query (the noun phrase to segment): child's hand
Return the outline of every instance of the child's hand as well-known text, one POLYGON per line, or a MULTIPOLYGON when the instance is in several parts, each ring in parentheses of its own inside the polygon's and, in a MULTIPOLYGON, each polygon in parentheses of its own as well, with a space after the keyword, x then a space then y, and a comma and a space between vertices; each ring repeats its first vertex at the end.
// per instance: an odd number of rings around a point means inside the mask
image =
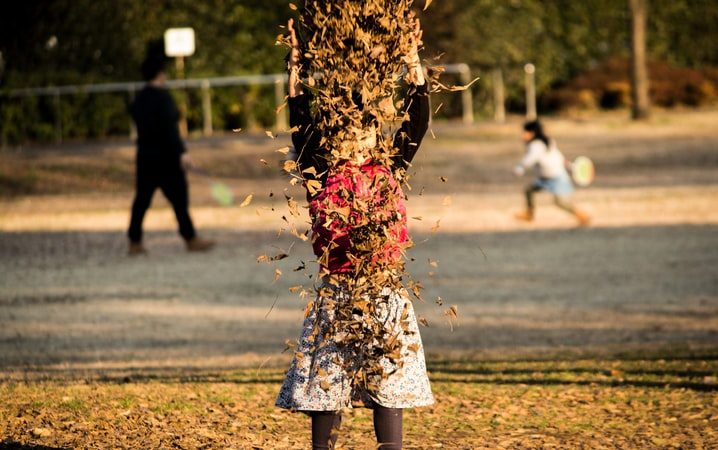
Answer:
POLYGON ((294 25, 294 19, 288 19, 287 28, 289 33, 289 37, 291 48, 287 63, 288 63, 289 77, 289 94, 291 98, 303 94, 300 72, 300 63, 301 53, 299 41, 294 25))
POLYGON ((423 35, 423 32, 421 28, 420 20, 412 14, 411 19, 414 23, 414 27, 412 33, 410 37, 411 46, 409 52, 409 56, 411 61, 419 61, 418 51, 420 46, 423 45, 422 39, 423 35))
POLYGON ((422 44, 422 39, 423 33, 419 19, 415 17, 412 12, 411 19, 414 27, 410 36, 410 49, 406 59, 408 71, 408 80, 417 86, 425 84, 425 79, 419 55, 419 48, 422 44))
POLYGON ((289 19, 287 25, 287 29, 288 29, 291 48, 288 62, 290 70, 295 68, 299 66, 300 58, 301 55, 299 42, 296 31, 294 28, 294 19, 289 19))
POLYGON ((191 158, 188 153, 183 153, 181 156, 181 165, 184 170, 188 171, 197 169, 197 167, 193 160, 191 158))

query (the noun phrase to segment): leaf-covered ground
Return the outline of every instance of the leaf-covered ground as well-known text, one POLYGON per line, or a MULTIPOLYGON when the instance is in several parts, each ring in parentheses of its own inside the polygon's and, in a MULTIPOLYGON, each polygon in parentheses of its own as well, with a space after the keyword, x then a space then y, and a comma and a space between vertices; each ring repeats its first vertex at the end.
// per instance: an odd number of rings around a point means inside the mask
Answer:
MULTIPOLYGON (((437 403, 432 407, 405 412, 405 449, 443 448, 454 449, 615 449, 718 449, 718 359, 695 359, 636 361, 463 362, 435 361, 429 365, 437 403)), ((309 447, 309 421, 305 416, 278 410, 272 405, 283 375, 279 368, 235 372, 91 375, 82 378, 62 376, 30 381, 13 380, 10 373, 0 385, 0 449, 61 448, 130 448, 305 449, 309 447)), ((370 413, 366 410, 346 411, 338 448, 349 449, 374 448, 370 413)))

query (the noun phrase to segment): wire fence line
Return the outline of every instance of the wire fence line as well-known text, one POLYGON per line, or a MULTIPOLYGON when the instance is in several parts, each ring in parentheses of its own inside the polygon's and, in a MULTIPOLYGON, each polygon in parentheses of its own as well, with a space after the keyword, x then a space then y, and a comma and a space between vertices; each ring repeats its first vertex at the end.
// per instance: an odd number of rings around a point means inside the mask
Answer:
MULTIPOLYGON (((202 122, 202 135, 211 136, 214 131, 212 120, 212 89, 225 87, 274 85, 274 101, 278 111, 274 125, 276 129, 285 129, 288 121, 286 109, 278 107, 286 101, 288 76, 283 73, 265 74, 169 80, 165 83, 168 89, 177 90, 199 90, 201 94, 202 122)), ((53 86, 22 88, 0 91, 0 96, 9 99, 17 99, 25 97, 52 97, 56 112, 54 116, 54 141, 60 144, 63 140, 63 131, 62 114, 59 113, 61 96, 115 93, 125 93, 131 100, 147 83, 134 81, 96 84, 53 86)), ((473 101, 471 87, 460 92, 463 123, 470 124, 474 122, 473 101)), ((445 73, 458 75, 460 82, 468 85, 471 80, 471 70, 466 63, 444 65, 445 73)), ((134 124, 130 123, 130 137, 134 138, 136 134, 134 124)))

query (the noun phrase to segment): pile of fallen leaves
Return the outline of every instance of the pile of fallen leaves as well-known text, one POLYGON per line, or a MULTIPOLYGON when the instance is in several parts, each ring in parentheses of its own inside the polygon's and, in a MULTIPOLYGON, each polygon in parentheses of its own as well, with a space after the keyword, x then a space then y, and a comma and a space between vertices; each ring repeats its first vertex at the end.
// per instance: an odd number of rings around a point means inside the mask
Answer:
MULTIPOLYGON (((437 361, 429 363, 430 376, 437 403, 431 407, 405 410, 405 447, 413 449, 707 449, 718 448, 718 361, 710 356, 705 359, 618 361, 473 362, 437 361)), ((0 449, 56 448, 111 449, 161 448, 212 449, 305 449, 311 446, 307 417, 274 408, 274 403, 283 372, 277 368, 236 372, 148 373, 70 376, 54 373, 53 378, 33 381, 0 381, 0 449)), ((345 412, 337 449, 376 449, 370 411, 356 409, 345 412)), ((28 371, 21 378, 33 375, 28 371)))
MULTIPOLYGON (((343 362, 350 380, 372 390, 388 374, 382 360, 391 362, 394 367, 401 367, 401 329, 387 327, 387 311, 391 310, 390 297, 403 289, 402 279, 406 279, 404 253, 412 244, 406 233, 406 212, 403 206, 404 194, 399 184, 406 181, 405 172, 392 167, 396 151, 392 137, 406 116, 405 105, 396 93, 402 84, 410 82, 406 66, 410 61, 415 23, 411 0, 338 0, 327 1, 307 0, 301 8, 291 5, 299 14, 298 27, 301 44, 301 69, 306 81, 305 89, 311 92, 314 131, 321 136, 320 145, 330 174, 340 174, 340 179, 351 180, 344 185, 334 184, 331 193, 326 193, 315 167, 304 169, 289 159, 284 166, 285 171, 295 174, 293 182, 301 180, 315 201, 310 213, 316 240, 325 234, 330 236, 323 255, 318 257, 322 272, 319 277, 331 285, 317 288, 323 297, 333 297, 332 289, 339 286, 347 297, 331 304, 333 319, 318 342, 335 342, 354 357, 343 362), (332 233, 339 233, 349 241, 351 269, 343 273, 330 272, 328 268, 331 250, 338 245, 332 238, 332 233), (365 165, 367 161, 380 168, 368 175, 365 165)), ((416 296, 420 295, 420 283, 410 282, 408 287, 416 296)), ((296 216, 296 202, 288 198, 290 209, 296 216)), ((400 327, 408 327, 404 316, 399 318, 400 327)))

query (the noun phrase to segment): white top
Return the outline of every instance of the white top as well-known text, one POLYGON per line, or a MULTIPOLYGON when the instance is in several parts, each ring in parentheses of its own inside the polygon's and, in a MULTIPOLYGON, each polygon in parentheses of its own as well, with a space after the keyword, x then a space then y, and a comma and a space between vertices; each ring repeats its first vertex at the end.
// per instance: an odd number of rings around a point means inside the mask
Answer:
POLYGON ((536 139, 528 143, 526 154, 520 163, 517 165, 515 170, 518 175, 522 175, 526 170, 537 166, 539 176, 543 178, 556 178, 566 173, 565 158, 553 140, 548 147, 543 141, 536 139))

